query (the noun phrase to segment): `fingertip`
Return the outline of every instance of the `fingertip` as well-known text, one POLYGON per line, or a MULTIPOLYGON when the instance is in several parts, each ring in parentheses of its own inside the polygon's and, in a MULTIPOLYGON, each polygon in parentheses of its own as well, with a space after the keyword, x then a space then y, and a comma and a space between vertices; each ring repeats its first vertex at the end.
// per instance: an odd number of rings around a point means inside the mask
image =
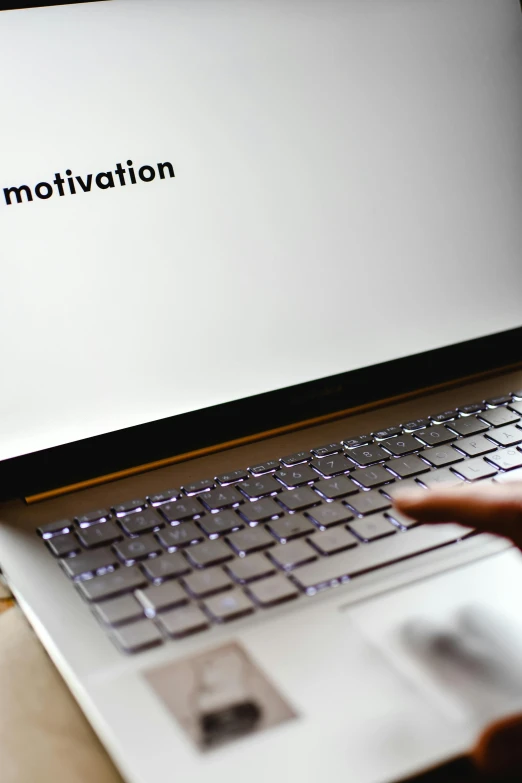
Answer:
POLYGON ((421 489, 413 489, 401 490, 399 488, 393 497, 393 503, 398 509, 405 510, 415 507, 420 503, 421 503, 426 496, 426 491, 421 489))

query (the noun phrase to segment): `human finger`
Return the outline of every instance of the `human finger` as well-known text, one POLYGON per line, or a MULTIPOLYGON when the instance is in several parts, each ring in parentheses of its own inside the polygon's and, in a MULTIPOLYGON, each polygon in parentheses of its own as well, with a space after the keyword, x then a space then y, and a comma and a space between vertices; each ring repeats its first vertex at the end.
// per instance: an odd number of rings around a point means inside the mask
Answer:
POLYGON ((482 532, 488 532, 509 538, 522 548, 522 483, 483 485, 464 484, 460 486, 430 490, 410 490, 403 493, 397 492, 393 499, 397 509, 404 514, 423 523, 431 523, 456 522, 466 526, 470 526, 482 532))

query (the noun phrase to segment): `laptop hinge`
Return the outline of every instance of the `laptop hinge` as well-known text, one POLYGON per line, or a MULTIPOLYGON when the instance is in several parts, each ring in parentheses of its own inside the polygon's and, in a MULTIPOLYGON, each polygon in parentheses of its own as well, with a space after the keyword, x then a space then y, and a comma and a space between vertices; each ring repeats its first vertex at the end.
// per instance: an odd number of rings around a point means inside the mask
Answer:
POLYGON ((522 368, 522 362, 517 363, 463 377, 380 400, 283 426, 244 437, 129 468, 25 497, 23 501, 28 504, 32 504, 44 501, 77 491, 83 490, 150 471, 217 453, 270 438, 326 423, 413 399, 429 394, 453 388, 468 383, 504 374, 522 368))

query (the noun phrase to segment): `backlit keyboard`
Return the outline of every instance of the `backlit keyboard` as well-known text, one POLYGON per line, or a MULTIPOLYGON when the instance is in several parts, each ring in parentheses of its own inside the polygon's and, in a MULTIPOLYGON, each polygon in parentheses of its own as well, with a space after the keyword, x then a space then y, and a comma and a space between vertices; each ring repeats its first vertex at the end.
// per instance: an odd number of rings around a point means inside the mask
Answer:
POLYGON ((361 574, 455 542, 463 536, 457 527, 422 527, 391 509, 391 499, 397 486, 422 488, 494 479, 510 471, 522 470, 522 390, 386 428, 378 432, 352 436, 304 451, 144 497, 116 503, 112 506, 42 526, 38 532, 52 556, 121 650, 133 653, 165 642, 208 630, 212 625, 229 622, 355 579, 361 574))

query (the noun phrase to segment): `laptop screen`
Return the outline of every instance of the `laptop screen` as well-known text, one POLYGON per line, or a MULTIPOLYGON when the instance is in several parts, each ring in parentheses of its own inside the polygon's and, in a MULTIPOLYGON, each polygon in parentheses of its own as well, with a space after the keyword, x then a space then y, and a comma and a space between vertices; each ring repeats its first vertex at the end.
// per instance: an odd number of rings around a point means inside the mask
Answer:
POLYGON ((518 2, 367 0, 116 0, 0 13, 2 140, 0 151, 0 248, 3 277, 0 289, 0 460, 513 328, 521 324, 522 170, 522 32, 518 2))

